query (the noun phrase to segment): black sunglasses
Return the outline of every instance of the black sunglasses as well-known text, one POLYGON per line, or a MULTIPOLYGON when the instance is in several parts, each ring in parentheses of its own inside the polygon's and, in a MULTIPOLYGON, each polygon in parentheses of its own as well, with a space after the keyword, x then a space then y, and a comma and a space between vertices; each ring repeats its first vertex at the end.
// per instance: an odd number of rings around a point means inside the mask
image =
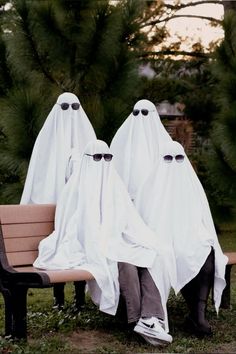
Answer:
POLYGON ((92 155, 90 154, 86 154, 84 155, 91 156, 92 156, 94 161, 100 161, 103 157, 105 161, 111 161, 113 156, 112 154, 107 153, 105 154, 97 153, 92 155))
POLYGON ((60 105, 62 110, 67 110, 71 104, 72 109, 74 110, 78 110, 80 108, 80 104, 78 103, 71 103, 73 104, 65 103, 58 104, 60 103, 57 104, 60 105))
POLYGON ((172 162, 175 157, 176 162, 180 163, 184 161, 184 155, 179 154, 175 156, 169 155, 165 155, 163 158, 165 162, 170 163, 172 162))
POLYGON ((154 112, 154 110, 151 110, 151 111, 147 109, 143 109, 139 110, 140 109, 134 109, 133 111, 133 115, 136 116, 137 116, 141 111, 142 115, 147 116, 149 112, 154 112))

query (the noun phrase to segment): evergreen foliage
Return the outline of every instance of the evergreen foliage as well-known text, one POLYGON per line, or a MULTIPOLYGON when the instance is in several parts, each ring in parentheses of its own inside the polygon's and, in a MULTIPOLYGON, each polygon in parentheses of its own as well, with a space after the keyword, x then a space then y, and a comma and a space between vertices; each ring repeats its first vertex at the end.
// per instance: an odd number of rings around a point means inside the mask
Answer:
POLYGON ((156 73, 155 77, 152 80, 148 79, 144 79, 144 92, 146 92, 146 97, 155 103, 159 103, 167 99, 171 103, 179 102, 184 104, 184 110, 185 116, 193 122, 194 128, 200 140, 206 140, 209 136, 209 134, 213 117, 217 110, 213 95, 213 87, 214 89, 216 79, 212 76, 209 65, 209 58, 196 58, 188 60, 176 60, 168 58, 164 59, 158 59, 154 61, 152 66, 156 73))
POLYGON ((211 137, 213 148, 209 157, 209 165, 211 182, 216 193, 219 197, 218 202, 224 205, 232 208, 236 208, 236 142, 235 138, 236 124, 236 15, 235 11, 227 11, 223 25, 225 32, 225 38, 216 52, 216 59, 212 68, 214 74, 217 79, 216 92, 216 99, 219 111, 214 122, 211 137))

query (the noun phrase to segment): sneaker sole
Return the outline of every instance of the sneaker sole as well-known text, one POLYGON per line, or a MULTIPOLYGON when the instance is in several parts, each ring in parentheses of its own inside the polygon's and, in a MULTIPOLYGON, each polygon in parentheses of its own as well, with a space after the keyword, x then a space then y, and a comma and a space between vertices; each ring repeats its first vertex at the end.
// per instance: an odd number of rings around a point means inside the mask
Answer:
MULTIPOLYGON (((151 332, 150 334, 150 328, 149 330, 138 325, 136 325, 134 329, 135 332, 141 335, 149 338, 155 342, 157 342, 162 345, 169 344, 172 342, 172 338, 170 338, 170 340, 165 339, 161 337, 157 337, 157 333, 156 332, 152 334, 151 332)), ((145 338, 144 338, 145 340, 147 339, 145 338)))
POLYGON ((142 333, 141 333, 134 331, 137 333, 148 343, 154 346, 163 346, 167 344, 167 342, 164 343, 157 339, 151 338, 153 337, 149 337, 149 336, 142 333))

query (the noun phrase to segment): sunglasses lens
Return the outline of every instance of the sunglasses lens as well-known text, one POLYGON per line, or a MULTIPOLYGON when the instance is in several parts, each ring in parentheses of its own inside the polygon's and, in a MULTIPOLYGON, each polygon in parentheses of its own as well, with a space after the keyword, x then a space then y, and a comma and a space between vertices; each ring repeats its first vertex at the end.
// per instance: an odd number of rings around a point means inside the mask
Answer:
POLYGON ((62 111, 63 110, 67 110, 69 108, 69 104, 67 103, 62 103, 61 106, 62 111))
POLYGON ((144 116, 147 116, 149 112, 147 109, 142 109, 141 111, 144 116))
POLYGON ((104 157, 105 161, 111 161, 113 156, 112 154, 104 154, 104 157))
POLYGON ((80 106, 80 104, 78 103, 72 103, 71 106, 73 110, 78 110, 80 106))
POLYGON ((136 116, 138 115, 140 111, 136 109, 133 110, 133 115, 136 116))
POLYGON ((165 162, 169 163, 172 162, 173 158, 173 156, 171 155, 166 155, 163 157, 165 162))
POLYGON ((94 161, 100 161, 101 160, 103 155, 101 154, 94 154, 93 157, 94 161))
POLYGON ((183 162, 184 158, 184 155, 178 154, 180 155, 176 155, 175 158, 177 162, 183 162))

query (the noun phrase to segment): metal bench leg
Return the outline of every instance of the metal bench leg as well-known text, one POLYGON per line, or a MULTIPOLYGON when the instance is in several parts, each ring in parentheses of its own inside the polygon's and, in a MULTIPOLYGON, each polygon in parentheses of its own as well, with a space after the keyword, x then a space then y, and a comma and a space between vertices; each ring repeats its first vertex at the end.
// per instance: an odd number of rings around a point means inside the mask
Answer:
POLYGON ((75 306, 78 311, 85 305, 85 291, 86 281, 76 281, 74 282, 75 292, 75 306))
POLYGON ((55 285, 54 283, 53 289, 54 303, 53 307, 58 308, 58 309, 63 308, 64 304, 64 291, 65 283, 56 283, 55 285))
POLYGON ((230 264, 226 266, 225 277, 226 282, 226 286, 224 290, 223 291, 222 296, 221 303, 220 307, 224 309, 229 309, 230 307, 230 292, 231 274, 232 264, 230 264))
POLYGON ((17 338, 18 339, 26 339, 27 337, 27 294, 28 288, 19 286, 18 287, 14 287, 14 289, 12 289, 12 297, 13 319, 13 337, 17 338))
POLYGON ((12 335, 13 329, 13 318, 12 305, 12 301, 11 294, 9 289, 3 288, 5 289, 1 289, 3 295, 5 307, 5 336, 7 336, 12 335))

